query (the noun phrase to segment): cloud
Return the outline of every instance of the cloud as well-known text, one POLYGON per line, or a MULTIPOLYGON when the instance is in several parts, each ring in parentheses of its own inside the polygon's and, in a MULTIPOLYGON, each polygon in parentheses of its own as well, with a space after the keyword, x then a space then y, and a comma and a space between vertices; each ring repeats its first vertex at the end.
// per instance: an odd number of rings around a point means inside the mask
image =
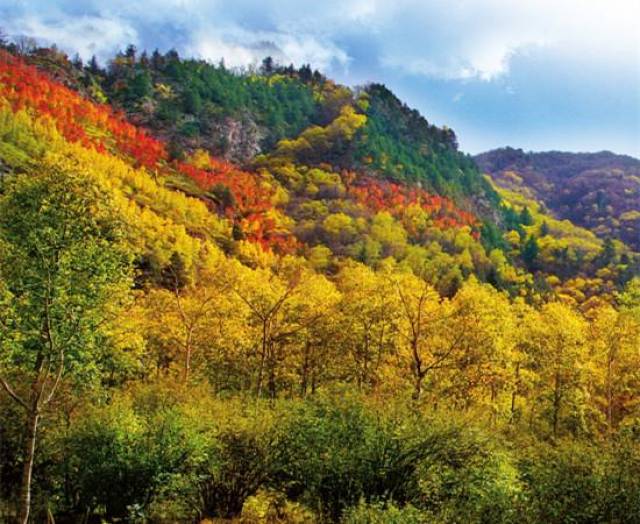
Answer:
POLYGON ((345 51, 330 43, 323 42, 312 36, 268 31, 249 32, 238 27, 232 27, 225 30, 213 32, 204 30, 199 30, 192 35, 191 43, 187 45, 185 50, 186 54, 216 62, 224 59, 227 66, 236 67, 258 64, 266 56, 270 56, 280 63, 301 65, 308 63, 321 70, 326 71, 338 67, 346 67, 349 61, 349 56, 345 51))
POLYGON ((0 12, 9 33, 22 33, 57 42, 62 48, 78 51, 85 58, 90 54, 107 55, 131 42, 151 47, 176 47, 181 52, 215 60, 223 58, 231 65, 248 65, 261 60, 268 51, 284 62, 309 63, 322 70, 346 68, 352 51, 343 43, 351 38, 380 50, 376 60, 379 67, 416 75, 453 80, 493 80, 508 74, 513 58, 534 49, 547 47, 561 53, 578 56, 587 52, 592 60, 638 60, 638 24, 640 5, 636 0, 539 0, 532 1, 490 0, 326 0, 322 2, 294 0, 237 0, 230 2, 215 0, 152 0, 133 2, 129 0, 61 0, 54 2, 43 0, 0 0, 0 12))
POLYGON ((138 43, 138 34, 136 29, 125 21, 115 18, 106 18, 95 16, 61 17, 49 21, 30 14, 15 21, 10 28, 10 34, 14 36, 21 35, 35 37, 38 42, 47 45, 55 44, 60 48, 74 54, 78 53, 83 59, 88 60, 94 54, 105 60, 123 45, 123 42, 138 43))
POLYGON ((476 79, 491 81, 508 73, 513 57, 546 47, 556 53, 579 56, 588 53, 592 61, 607 61, 637 58, 640 5, 636 0, 613 0, 606 2, 595 0, 547 0, 525 1, 499 0, 432 0, 426 3, 415 0, 403 0, 380 12, 375 24, 388 43, 381 57, 382 65, 408 73, 448 79, 476 79))
MULTIPOLYGON (((104 61, 116 51, 131 43, 145 48, 176 49, 184 55, 198 57, 214 61, 224 60, 229 66, 246 66, 260 62, 265 56, 270 55, 282 62, 298 65, 309 63, 321 70, 344 69, 349 61, 348 52, 333 42, 331 32, 324 31, 323 24, 329 23, 326 18, 318 24, 309 15, 312 10, 319 16, 321 9, 304 10, 294 3, 287 7, 283 1, 262 4, 240 0, 233 5, 201 0, 149 0, 144 2, 87 0, 81 3, 69 0, 62 0, 53 4, 45 0, 34 0, 30 3, 0 0, 0 16, 4 30, 13 36, 21 35, 34 37, 44 44, 56 43, 61 49, 71 53, 78 52, 85 60, 95 54, 104 61), (289 18, 293 12, 300 13, 299 24, 289 18)), ((368 10, 354 2, 352 17, 357 18, 368 10)))

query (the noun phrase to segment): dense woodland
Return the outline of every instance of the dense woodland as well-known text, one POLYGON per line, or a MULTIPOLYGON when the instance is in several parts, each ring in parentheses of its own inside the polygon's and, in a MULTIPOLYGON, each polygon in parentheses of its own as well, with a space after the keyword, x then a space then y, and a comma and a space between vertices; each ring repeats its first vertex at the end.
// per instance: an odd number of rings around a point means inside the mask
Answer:
POLYGON ((0 519, 19 522, 79 522, 412 523, 549 523, 640 522, 640 255, 621 231, 598 229, 555 213, 540 192, 492 182, 458 146, 453 130, 433 126, 379 84, 351 90, 308 68, 283 67, 266 58, 260 68, 238 71, 165 53, 140 53, 131 46, 103 68, 94 60, 85 65, 53 49, 3 42, 0 62, 0 519))
POLYGON ((637 251, 640 247, 640 160, 627 156, 613 154, 609 152, 575 154, 558 152, 528 153, 510 148, 505 148, 478 155, 475 159, 484 172, 489 173, 496 182, 506 188, 518 191, 539 201, 560 218, 566 218, 578 225, 588 228, 605 240, 616 238, 623 240, 637 251))

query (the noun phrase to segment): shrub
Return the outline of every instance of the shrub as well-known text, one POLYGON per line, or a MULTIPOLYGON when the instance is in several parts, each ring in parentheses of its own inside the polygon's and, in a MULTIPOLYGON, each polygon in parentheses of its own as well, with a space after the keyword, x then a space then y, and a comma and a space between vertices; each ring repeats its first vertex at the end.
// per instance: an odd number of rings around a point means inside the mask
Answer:
POLYGON ((528 516, 528 522, 565 523, 606 523, 610 522, 627 523, 640 522, 640 447, 637 439, 623 435, 606 444, 597 444, 585 442, 563 441, 553 444, 541 443, 525 451, 520 461, 521 476, 525 484, 524 501, 525 509, 522 513, 528 516))
POLYGON ((143 516, 153 511, 158 518, 172 518, 189 516, 197 513, 196 495, 197 471, 208 458, 207 440, 198 421, 187 415, 178 403, 171 401, 166 392, 146 389, 133 395, 118 396, 109 406, 89 408, 78 417, 64 443, 69 452, 68 471, 77 510, 104 513, 107 519, 128 517, 133 513, 143 516))
POLYGON ((392 504, 385 505, 379 504, 369 504, 361 503, 346 511, 341 524, 426 524, 431 521, 427 515, 410 505, 399 508, 392 504))
POLYGON ((500 450, 497 444, 479 432, 465 426, 463 421, 445 422, 436 418, 427 420, 415 413, 394 414, 389 410, 370 409, 360 401, 350 398, 339 400, 312 400, 298 406, 293 412, 283 433, 281 467, 276 478, 278 485, 285 488, 290 499, 299 500, 336 522, 346 509, 362 502, 394 503, 403 506, 409 504, 445 521, 488 522, 504 522, 510 520, 513 503, 518 491, 517 473, 507 453, 500 450))

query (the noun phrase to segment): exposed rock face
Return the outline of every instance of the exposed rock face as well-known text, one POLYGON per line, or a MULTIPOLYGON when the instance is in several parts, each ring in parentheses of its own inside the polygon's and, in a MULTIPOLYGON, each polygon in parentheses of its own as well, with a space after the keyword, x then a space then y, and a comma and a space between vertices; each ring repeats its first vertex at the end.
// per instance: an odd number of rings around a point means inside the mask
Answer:
MULTIPOLYGON (((222 157, 227 160, 240 165, 247 165, 258 154, 262 152, 261 143, 265 135, 264 131, 248 116, 238 118, 226 116, 228 117, 211 117, 199 125, 199 132, 194 136, 186 137, 175 131, 177 126, 169 126, 155 129, 157 135, 170 143, 177 144, 179 150, 188 151, 193 151, 197 149, 203 149, 218 157, 222 157)), ((189 123, 188 119, 183 119, 182 124, 189 123)), ((141 121, 135 121, 139 124, 146 123, 141 121)))
POLYGON ((217 147, 222 155, 227 159, 240 164, 245 164, 261 152, 260 142, 264 137, 264 133, 249 116, 244 116, 240 118, 235 118, 227 117, 213 125, 211 131, 211 136, 216 137, 217 147))

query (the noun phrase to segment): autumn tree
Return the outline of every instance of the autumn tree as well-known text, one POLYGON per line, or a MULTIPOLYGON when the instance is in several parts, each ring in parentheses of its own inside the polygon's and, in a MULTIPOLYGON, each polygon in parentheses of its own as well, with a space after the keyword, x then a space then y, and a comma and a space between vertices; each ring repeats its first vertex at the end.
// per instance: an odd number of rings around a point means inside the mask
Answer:
POLYGON ((507 297, 489 285, 480 283, 474 277, 463 285, 451 302, 452 309, 451 318, 444 327, 448 333, 458 333, 462 335, 456 342, 455 363, 451 368, 448 386, 457 403, 466 407, 476 403, 487 407, 493 420, 503 409, 501 395, 512 387, 513 377, 512 368, 514 357, 515 327, 510 303, 507 297))
POLYGON ((535 353, 532 349, 532 342, 530 329, 534 327, 539 320, 538 312, 530 305, 521 300, 511 304, 512 331, 504 335, 511 337, 512 343, 510 363, 512 374, 510 385, 511 390, 509 412, 509 421, 513 424, 517 423, 527 407, 532 408, 530 404, 534 401, 530 397, 534 384, 537 380, 537 374, 533 364, 535 353))
MULTIPOLYGON (((223 255, 213 248, 189 275, 185 274, 184 264, 176 253, 163 272, 165 288, 152 290, 147 298, 147 309, 152 320, 152 327, 157 339, 164 339, 167 344, 177 347, 182 355, 182 382, 186 384, 190 378, 194 353, 201 352, 220 344, 222 339, 228 335, 223 328, 223 324, 235 315, 230 315, 228 303, 232 296, 227 273, 229 265, 223 255)), ((241 316, 237 309, 232 312, 237 316, 241 316)))
POLYGON ((395 347, 395 320, 397 312, 397 301, 393 286, 387 277, 363 265, 354 263, 343 267, 337 278, 338 289, 342 292, 342 299, 339 306, 339 317, 335 319, 339 326, 337 335, 345 354, 343 374, 350 380, 354 381, 359 389, 364 390, 380 383, 383 378, 383 372, 395 347))
POLYGON ((544 304, 536 318, 531 317, 532 325, 529 333, 535 368, 538 375, 537 390, 539 401, 549 415, 553 436, 558 436, 563 414, 569 406, 573 407, 574 421, 580 419, 580 411, 584 406, 584 394, 588 360, 586 338, 587 325, 582 315, 569 306, 559 302, 544 304))
POLYGON ((640 317, 636 317, 630 309, 624 308, 617 310, 608 304, 590 312, 591 319, 589 332, 594 361, 594 368, 597 384, 596 398, 601 401, 609 432, 611 433, 629 411, 638 397, 637 392, 640 385, 640 317))
POLYGON ((122 233, 122 225, 98 186, 80 175, 59 170, 53 164, 36 176, 20 176, 11 183, 0 201, 0 273, 2 285, 2 307, 0 311, 0 383, 5 392, 24 410, 24 457, 20 504, 20 522, 26 524, 29 519, 31 500, 31 481, 39 424, 63 382, 77 380, 86 384, 97 373, 97 355, 107 345, 106 328, 121 301, 126 298, 129 285, 129 257, 119 244, 122 233))
POLYGON ((441 326, 445 314, 438 295, 431 285, 411 273, 394 275, 391 279, 400 304, 399 312, 399 333, 402 341, 408 352, 408 357, 413 384, 413 396, 414 400, 420 400, 423 389, 423 382, 429 373, 450 364, 450 360, 456 348, 456 341, 442 344, 441 332, 437 328, 441 326))
POLYGON ((283 257, 273 270, 266 268, 251 269, 240 267, 231 284, 233 292, 248 306, 250 320, 249 324, 253 328, 258 358, 255 390, 257 396, 262 396, 266 379, 269 396, 274 399, 277 394, 279 374, 289 372, 282 365, 292 351, 287 353, 304 338, 305 333, 331 312, 331 305, 336 302, 336 292, 333 286, 325 277, 315 274, 293 257, 283 257))
POLYGON ((323 277, 314 276, 303 282, 302 293, 295 298, 289 306, 291 321, 301 327, 286 338, 281 338, 286 352, 281 373, 292 394, 296 385, 301 396, 315 393, 317 389, 340 373, 341 360, 337 358, 339 343, 336 308, 341 298, 333 283, 323 277))

